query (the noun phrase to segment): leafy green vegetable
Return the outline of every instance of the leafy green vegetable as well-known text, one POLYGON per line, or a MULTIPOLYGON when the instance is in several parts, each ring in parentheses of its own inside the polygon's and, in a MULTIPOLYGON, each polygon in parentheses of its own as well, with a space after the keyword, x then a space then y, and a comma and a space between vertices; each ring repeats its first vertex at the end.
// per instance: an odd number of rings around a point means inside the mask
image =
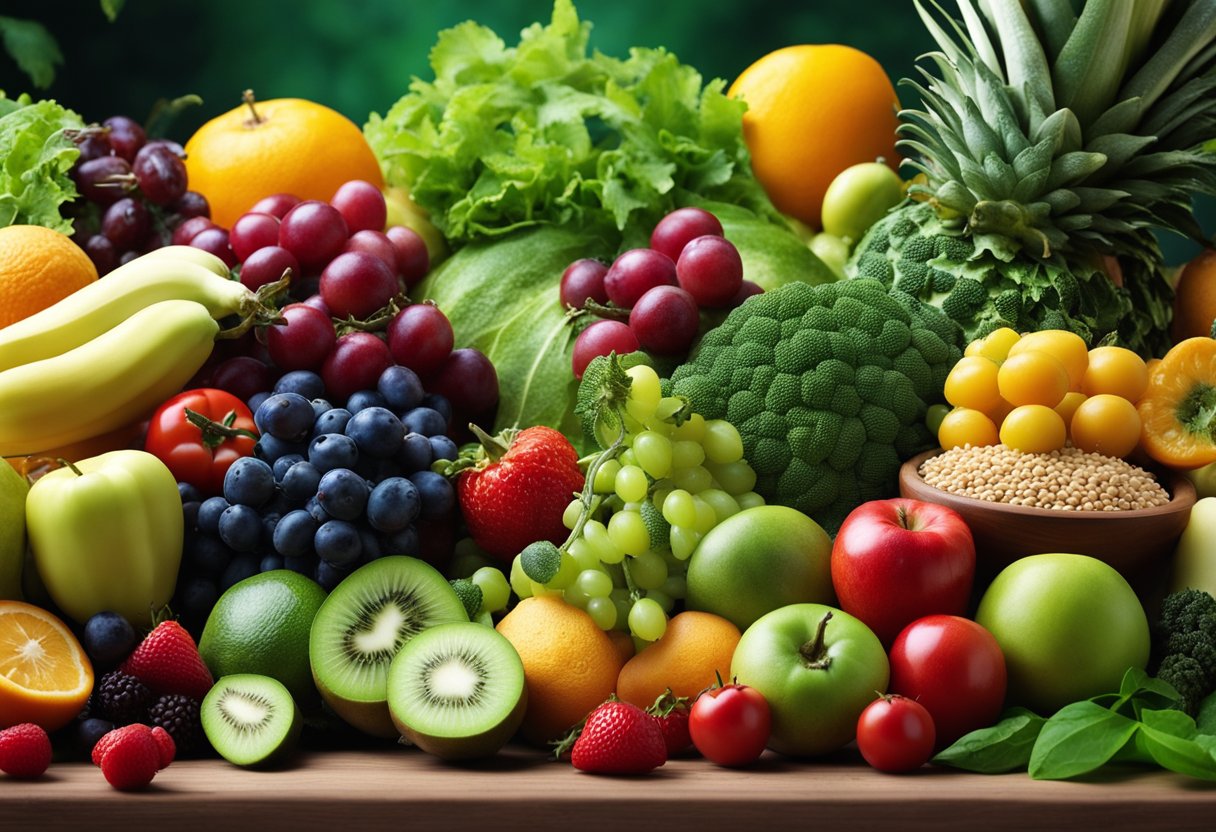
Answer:
POLYGON ((1139 727, 1137 722, 1091 701, 1082 701, 1065 706, 1045 723, 1034 745, 1028 768, 1031 777, 1035 779, 1063 779, 1076 776, 1095 770, 1109 761, 1133 736, 1139 727))
POLYGON ((1013 708, 1006 712, 995 725, 968 733, 932 758, 935 764, 944 765, 975 772, 993 774, 1027 769, 1035 742, 1046 720, 1025 708, 1013 708))
POLYGON ((76 197, 76 188, 68 173, 80 153, 66 131, 83 127, 81 117, 51 100, 33 102, 24 95, 13 101, 0 94, 0 227, 15 224, 41 225, 66 233, 71 233, 71 224, 59 214, 59 205, 76 197))
POLYGON ((0 35, 5 49, 24 73, 28 76, 36 88, 44 89, 52 83, 55 73, 55 67, 62 64, 64 59, 56 41, 49 31, 38 21, 8 17, 0 17, 0 35))

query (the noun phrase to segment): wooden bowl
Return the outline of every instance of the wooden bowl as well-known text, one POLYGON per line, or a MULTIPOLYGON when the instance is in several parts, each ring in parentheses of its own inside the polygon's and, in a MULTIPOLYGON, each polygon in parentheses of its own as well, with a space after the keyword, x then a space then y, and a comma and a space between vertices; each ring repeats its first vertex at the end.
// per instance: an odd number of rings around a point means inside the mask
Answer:
POLYGON ((947 506, 958 512, 968 524, 976 545, 977 577, 991 578, 1012 561, 1032 554, 1051 553, 1072 553, 1092 556, 1113 566, 1139 591, 1151 592, 1165 575, 1174 548, 1189 519, 1190 510, 1197 497, 1193 483, 1179 472, 1150 469, 1172 498, 1168 504, 1154 508, 1113 512, 1055 510, 1005 504, 961 496, 926 484, 919 474, 920 465, 941 450, 921 454, 903 463, 899 479, 901 496, 947 506))

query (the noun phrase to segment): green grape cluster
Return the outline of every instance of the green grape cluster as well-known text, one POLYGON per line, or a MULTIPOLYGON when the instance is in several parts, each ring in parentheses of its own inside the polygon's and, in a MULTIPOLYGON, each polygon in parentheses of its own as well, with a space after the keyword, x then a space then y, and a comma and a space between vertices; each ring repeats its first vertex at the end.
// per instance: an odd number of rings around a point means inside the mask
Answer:
POLYGON ((572 535, 561 548, 538 544, 531 561, 527 550, 513 560, 509 584, 519 597, 560 593, 566 602, 585 610, 602 630, 625 629, 642 642, 653 642, 664 634, 669 614, 686 593, 685 576, 689 559, 701 538, 719 523, 739 511, 765 502, 754 490, 756 475, 743 456, 743 444, 737 429, 726 420, 708 420, 690 410, 684 398, 662 397, 658 373, 646 364, 626 369, 630 382, 618 437, 611 441, 599 438, 605 449, 590 459, 588 469, 590 488, 569 503, 563 518, 572 535), (547 566, 533 566, 548 557, 547 566), (543 583, 533 577, 549 575, 543 583))

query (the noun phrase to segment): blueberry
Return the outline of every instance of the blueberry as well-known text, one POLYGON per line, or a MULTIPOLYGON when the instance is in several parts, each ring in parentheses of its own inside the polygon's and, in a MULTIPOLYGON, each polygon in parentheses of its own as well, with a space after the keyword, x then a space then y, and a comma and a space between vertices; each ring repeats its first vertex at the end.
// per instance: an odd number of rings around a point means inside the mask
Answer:
POLYGON ((258 409, 264 401, 272 395, 271 391, 260 391, 255 393, 246 401, 246 405, 251 413, 256 413, 258 409))
POLYGON ((313 399, 311 403, 314 411, 314 420, 330 410, 335 409, 330 401, 324 398, 318 397, 313 399))
POLYGON ((284 558, 284 568, 288 569, 294 572, 311 577, 315 574, 317 559, 312 554, 305 556, 292 556, 284 558))
POLYGON ((218 534, 218 523, 220 515, 229 507, 230 503, 223 496, 215 496, 209 498, 201 503, 198 511, 197 522, 199 531, 205 534, 212 535, 218 534))
POLYGON ((349 573, 349 569, 339 567, 325 561, 320 561, 315 568, 314 578, 319 585, 324 589, 331 592, 349 573))
POLYGON ((305 501, 315 493, 320 480, 321 474, 313 464, 305 460, 297 462, 290 467, 285 473, 281 484, 283 494, 289 499, 298 503, 305 501))
POLYGON ((133 625, 123 615, 110 611, 102 611, 91 616, 85 624, 83 638, 85 649, 95 665, 105 668, 116 666, 135 648, 137 640, 133 625))
POLYGON ((441 435, 446 432, 448 420, 438 411, 428 407, 422 406, 411 409, 404 413, 401 419, 407 433, 412 432, 421 434, 427 437, 441 435))
POLYGON ((369 489, 365 479, 351 470, 344 468, 338 468, 327 472, 323 475, 318 486, 317 497, 319 503, 329 515, 340 520, 350 521, 359 518, 363 513, 368 501, 369 489))
POLYGON ((446 397, 440 394, 434 393, 428 393, 422 398, 421 406, 430 408, 436 410, 442 417, 445 423, 451 420, 453 413, 452 405, 446 397))
POLYGON ((247 553, 255 551, 261 543, 263 532, 261 517, 254 508, 244 505, 232 505, 220 516, 219 527, 220 539, 237 553, 247 553))
POLYGON ((281 514, 264 512, 263 511, 261 519, 263 531, 263 546, 268 549, 272 547, 273 534, 277 525, 281 518, 281 514))
POLYGON ((198 516, 201 503, 197 501, 189 501, 182 504, 184 527, 185 533, 191 533, 197 529, 198 516))
POLYGON ((319 525, 333 519, 321 505, 315 494, 306 503, 304 508, 314 519, 319 525))
POLYGON ((215 579, 201 576, 196 576, 185 581, 178 589, 179 603, 183 615, 191 619, 202 622, 206 620, 218 599, 219 593, 215 579))
POLYGON ((383 371, 377 382, 377 390, 387 403, 388 407, 399 413, 405 412, 419 405, 425 394, 422 383, 417 374, 410 368, 399 365, 392 365, 383 371))
POLYGON ((180 498, 183 503, 188 502, 201 502, 202 496, 198 489, 192 484, 185 482, 178 482, 177 484, 180 498))
POLYGON ((373 406, 362 409, 353 415, 346 426, 344 433, 354 441, 361 456, 367 456, 385 459, 395 456, 401 448, 405 432, 401 420, 386 407, 373 406))
POLYGON ((343 434, 347 425, 353 414, 345 408, 331 408, 318 416, 314 423, 311 435, 311 439, 327 433, 343 434))
POLYGON ((307 450, 307 444, 302 442, 291 442, 280 439, 270 434, 262 434, 255 445, 254 452, 256 457, 272 463, 283 455, 303 453, 307 450))
POLYGON ((243 555, 233 559, 220 578, 218 588, 221 593, 225 591, 235 584, 258 573, 261 559, 250 555, 243 555))
POLYGON ((286 557, 300 557, 313 554, 313 540, 318 524, 311 514, 304 510, 295 510, 283 516, 276 526, 273 538, 274 550, 286 557))
POLYGON ((217 576, 226 568, 233 555, 232 550, 217 536, 199 534, 195 536, 188 542, 185 555, 193 570, 207 576, 217 576))
POLYGON ((401 449, 397 456, 397 460, 403 473, 409 474, 429 468, 434 459, 434 450, 428 437, 418 433, 410 432, 405 435, 401 449))
POLYGON ((272 470, 275 482, 281 484, 284 476, 289 468, 297 462, 304 461, 304 455, 292 453, 294 454, 286 454, 276 459, 272 466, 272 470))
POLYGON ((273 393, 293 393, 298 394, 308 399, 323 397, 326 391, 324 383, 320 375, 315 372, 307 370, 294 370, 286 373, 275 383, 273 393))
POLYGON ((116 727, 114 723, 100 718, 90 718, 79 722, 76 727, 78 747, 82 755, 86 758, 90 757, 94 747, 100 738, 111 731, 116 727))
POLYGON ((320 525, 314 537, 314 544, 318 557, 323 561, 335 566, 348 566, 357 561, 361 553, 361 542, 358 530, 353 524, 342 520, 330 520, 320 525))
POLYGON ((284 568, 284 559, 281 555, 273 554, 268 554, 263 556, 259 564, 259 572, 268 572, 284 568))
POLYGON ((420 518, 427 520, 446 520, 453 516, 456 504, 455 492, 450 482, 440 474, 426 470, 412 473, 409 478, 417 488, 421 499, 420 518))
POLYGON ((449 437, 445 435, 433 436, 429 438, 433 454, 435 460, 455 460, 459 454, 459 449, 455 442, 449 437))
POLYGON ((421 497, 418 489, 411 480, 403 477, 392 477, 381 482, 372 490, 367 502, 367 519, 372 528, 385 533, 394 533, 411 525, 418 516, 421 508, 421 497))
POLYGON ((415 527, 409 526, 394 533, 381 535, 380 544, 382 555, 405 555, 417 557, 420 550, 419 536, 415 527))
POLYGON ((275 478, 271 465, 264 461, 253 457, 241 457, 233 462, 225 474, 223 486, 224 497, 231 503, 257 508, 265 504, 275 495, 275 478))
POLYGON ((383 556, 379 540, 376 535, 372 530, 365 528, 359 528, 359 533, 361 549, 360 558, 360 562, 365 563, 369 562, 383 556))
POLYGON ((274 394, 264 401, 254 415, 255 423, 261 433, 270 435, 282 440, 290 442, 299 441, 307 438, 311 430, 315 417, 310 398, 296 393, 288 392, 274 394))
POLYGON ((358 460, 358 451, 354 440, 342 434, 327 433, 314 438, 309 446, 307 459, 322 473, 339 468, 352 468, 358 460))
POLYGON ((353 414, 370 407, 387 407, 387 402, 381 394, 375 391, 365 390, 354 392, 349 398, 346 403, 346 409, 353 414))

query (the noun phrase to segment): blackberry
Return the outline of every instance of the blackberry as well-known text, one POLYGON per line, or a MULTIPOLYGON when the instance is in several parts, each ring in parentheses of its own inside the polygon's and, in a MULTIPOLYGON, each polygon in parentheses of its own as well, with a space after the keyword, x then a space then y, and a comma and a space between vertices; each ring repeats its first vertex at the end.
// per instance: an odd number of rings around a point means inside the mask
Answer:
POLYGON ((91 715, 103 717, 120 726, 143 720, 153 697, 149 688, 134 676, 115 670, 104 675, 97 689, 95 707, 91 709, 91 715))
POLYGON ((167 694, 159 697, 150 707, 148 713, 149 726, 159 726, 172 736, 179 754, 192 751, 199 746, 202 735, 202 728, 200 716, 200 702, 183 694, 167 694))

